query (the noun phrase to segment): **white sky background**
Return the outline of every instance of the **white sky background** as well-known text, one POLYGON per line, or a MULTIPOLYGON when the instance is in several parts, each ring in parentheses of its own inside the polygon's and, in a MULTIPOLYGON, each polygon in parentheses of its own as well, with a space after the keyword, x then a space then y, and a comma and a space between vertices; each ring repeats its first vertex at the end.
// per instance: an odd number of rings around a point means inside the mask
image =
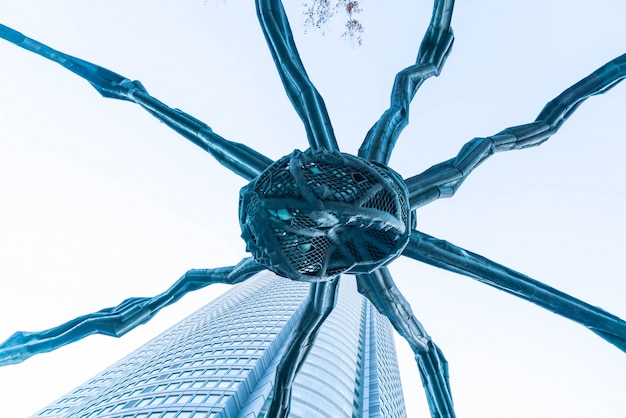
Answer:
MULTIPOLYGON (((129 296, 151 296, 164 290, 188 269, 232 265, 245 256, 236 216, 238 190, 245 182, 133 104, 102 99, 89 84, 54 64, 2 41, 0 52, 0 341, 16 330, 36 331, 54 326, 78 315, 115 305, 129 296)), ((417 229, 462 246, 626 318, 626 282, 623 269, 626 195, 625 176, 626 86, 620 86, 583 104, 553 139, 535 149, 496 155, 471 175, 454 198, 433 203, 419 212, 417 229)), ((303 126, 286 98, 258 25, 252 2, 108 1, 104 2, 0 0, 0 21, 55 48, 142 81, 152 95, 205 121, 224 138, 244 143, 275 159, 307 144, 303 126)), ((548 100, 604 63, 626 51, 626 4, 622 1, 500 1, 470 0, 458 3, 453 20, 456 44, 440 78, 428 80, 416 96, 411 111, 411 123, 400 139, 390 165, 406 178, 456 154, 465 141, 533 120, 548 100)), ((623 417, 626 410, 626 355, 581 326, 474 281, 408 260, 399 260, 390 268, 412 309, 447 356, 458 417, 623 417)), ((431 1, 389 3, 364 0, 365 46, 356 49, 340 39, 342 28, 329 27, 326 36, 301 31, 300 1, 287 3, 295 38, 308 73, 324 97, 342 150, 354 154, 369 128, 387 106, 394 73, 413 63, 431 12, 431 1)), ((0 370, 0 416, 19 417, 38 410, 206 303, 225 288, 211 287, 188 297, 120 340, 97 336, 0 370)), ((416 367, 405 342, 397 340, 409 417, 429 416, 416 367)))

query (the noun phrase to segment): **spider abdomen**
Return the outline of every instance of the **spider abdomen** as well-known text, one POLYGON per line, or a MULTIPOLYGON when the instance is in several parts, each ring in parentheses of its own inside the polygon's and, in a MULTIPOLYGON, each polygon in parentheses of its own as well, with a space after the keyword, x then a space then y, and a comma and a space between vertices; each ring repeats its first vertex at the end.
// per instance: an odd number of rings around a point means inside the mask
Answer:
POLYGON ((354 156, 337 152, 310 149, 303 152, 297 150, 275 162, 252 182, 241 190, 239 213, 242 237, 256 260, 278 274, 295 280, 310 281, 324 281, 342 273, 354 274, 371 272, 397 257, 408 242, 410 218, 406 188, 400 176, 388 168, 354 156))

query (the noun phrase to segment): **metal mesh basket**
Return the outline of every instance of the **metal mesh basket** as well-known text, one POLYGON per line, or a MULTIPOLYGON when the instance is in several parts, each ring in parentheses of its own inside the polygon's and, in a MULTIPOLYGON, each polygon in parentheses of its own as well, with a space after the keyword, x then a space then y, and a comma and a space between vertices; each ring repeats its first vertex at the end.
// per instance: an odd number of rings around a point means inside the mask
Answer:
POLYGON ((280 275, 297 280, 312 281, 326 280, 345 272, 354 274, 370 272, 398 256, 408 241, 410 217, 405 185, 399 175, 387 168, 357 157, 337 152, 307 150, 302 152, 296 150, 291 155, 281 158, 264 171, 256 180, 241 190, 239 211, 242 235, 255 259, 280 275))

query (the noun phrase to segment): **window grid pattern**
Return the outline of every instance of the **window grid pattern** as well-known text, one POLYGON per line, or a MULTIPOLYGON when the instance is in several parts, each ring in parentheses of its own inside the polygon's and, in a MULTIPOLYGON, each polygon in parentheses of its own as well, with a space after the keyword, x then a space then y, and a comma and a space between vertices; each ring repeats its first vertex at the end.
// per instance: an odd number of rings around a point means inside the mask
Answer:
POLYGON ((362 309, 365 300, 357 293, 355 281, 350 277, 344 277, 340 287, 336 306, 321 328, 313 347, 293 384, 293 388, 290 418, 322 417, 335 418, 351 418, 358 413, 360 401, 355 399, 355 388, 361 371, 357 361, 363 347, 359 344, 362 325, 362 309))
POLYGON ((376 356, 375 361, 377 369, 378 385, 379 407, 380 411, 378 416, 388 418, 407 418, 400 376, 391 325, 387 317, 381 314, 371 307, 371 314, 375 330, 376 337, 373 342, 376 348, 375 351, 376 356))
MULTIPOLYGON (((309 287, 308 283, 295 283, 266 272, 237 286, 208 305, 37 413, 35 417, 176 418, 260 418, 259 412, 270 396, 276 367, 290 334, 298 323, 309 287)), ((355 418, 363 416, 364 394, 369 386, 398 392, 388 395, 392 401, 390 415, 366 415, 373 417, 403 417, 404 407, 390 325, 356 290, 356 284, 352 277, 343 277, 336 307, 322 327, 315 344, 294 383, 290 418, 333 417, 355 418), (370 375, 371 383, 364 378, 365 363, 372 364, 376 372, 370 375), (377 363, 384 369, 392 368, 379 373, 377 363), (371 358, 365 359, 367 351, 371 358)))
POLYGON ((36 417, 118 417, 131 418, 226 417, 229 410, 236 410, 238 405, 254 386, 280 348, 280 342, 287 338, 296 321, 291 319, 307 294, 308 284, 285 283, 285 279, 268 274, 262 274, 230 291, 101 373, 39 412, 36 417))

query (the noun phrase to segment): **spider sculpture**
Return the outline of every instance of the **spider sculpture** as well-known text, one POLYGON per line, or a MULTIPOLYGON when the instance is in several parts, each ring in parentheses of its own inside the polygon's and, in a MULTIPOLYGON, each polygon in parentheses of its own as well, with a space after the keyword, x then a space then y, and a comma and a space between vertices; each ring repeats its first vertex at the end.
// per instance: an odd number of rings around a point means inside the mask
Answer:
POLYGON ((305 312, 284 353, 276 372, 275 393, 268 416, 277 417, 288 415, 291 384, 319 328, 333 308, 341 274, 357 275, 358 290, 385 315, 414 351, 432 417, 455 417, 445 357, 413 314, 395 285, 386 266, 401 255, 476 279, 578 322, 621 350, 626 352, 626 321, 481 256, 416 230, 415 210, 440 198, 451 197, 473 170, 494 153, 536 146, 550 138, 585 99, 604 92, 626 77, 626 54, 614 59, 569 88, 545 106, 534 122, 506 129, 490 137, 472 139, 455 157, 405 180, 387 166, 395 143, 408 121, 408 109, 413 96, 426 79, 439 74, 454 42, 450 25, 454 1, 436 0, 431 21, 420 47, 416 63, 398 72, 392 91, 391 104, 367 134, 357 156, 340 153, 323 100, 307 76, 299 56, 280 0, 256 0, 257 15, 288 96, 305 126, 310 148, 273 161, 247 146, 224 139, 204 123, 179 110, 170 108, 150 95, 139 81, 132 81, 106 69, 52 49, 5 26, 0 26, 0 37, 58 63, 91 83, 102 96, 134 102, 216 158, 224 166, 250 182, 240 192, 239 217, 243 238, 251 255, 235 266, 188 271, 169 290, 153 298, 129 298, 117 306, 79 317, 52 329, 40 332, 17 332, 0 346, 0 364, 18 363, 35 354, 50 351, 94 333, 119 336, 153 317, 159 310, 181 298, 186 293, 214 283, 236 284, 267 268, 291 280, 311 282, 305 312))

